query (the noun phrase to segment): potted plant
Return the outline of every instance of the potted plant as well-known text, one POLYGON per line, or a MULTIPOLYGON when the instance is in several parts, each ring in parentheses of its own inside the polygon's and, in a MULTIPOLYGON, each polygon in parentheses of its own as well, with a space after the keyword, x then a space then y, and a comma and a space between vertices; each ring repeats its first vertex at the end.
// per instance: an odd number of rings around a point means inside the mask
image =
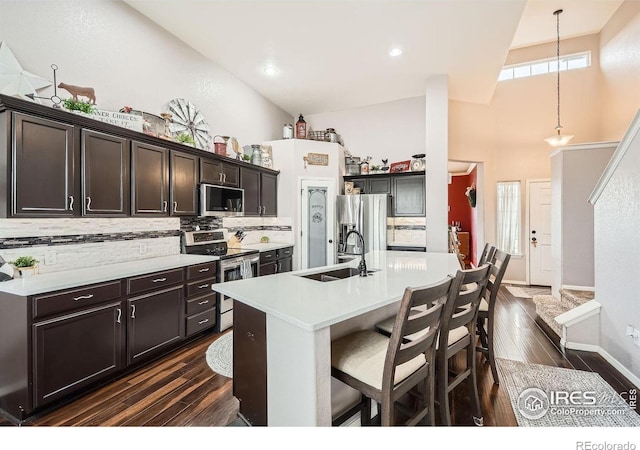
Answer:
POLYGON ((370 168, 370 173, 382 173, 381 168, 381 166, 377 165, 372 165, 370 168))
POLYGON ((30 276, 35 275, 37 269, 37 265, 38 261, 34 257, 30 256, 22 256, 17 258, 13 261, 11 263, 15 268, 20 277, 26 277, 30 276))
POLYGON ((181 143, 194 146, 195 142, 193 138, 190 134, 183 132, 179 134, 175 137, 176 141, 181 143))
POLYGON ((64 107, 70 111, 77 111, 89 114, 93 113, 95 108, 91 103, 82 101, 76 101, 71 98, 69 98, 62 101, 64 107))

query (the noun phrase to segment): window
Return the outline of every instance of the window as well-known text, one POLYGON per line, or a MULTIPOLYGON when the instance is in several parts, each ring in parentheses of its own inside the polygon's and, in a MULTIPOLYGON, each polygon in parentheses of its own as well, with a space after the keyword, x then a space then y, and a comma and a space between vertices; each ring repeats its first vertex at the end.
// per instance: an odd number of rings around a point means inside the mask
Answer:
POLYGON ((520 181, 512 181, 508 182, 498 182, 497 187, 497 247, 513 255, 521 255, 520 233, 521 225, 520 221, 521 217, 521 196, 520 181))
MULTIPOLYGON (((520 78, 549 73, 553 73, 557 72, 558 61, 557 57, 547 59, 527 62, 514 65, 505 66, 501 72, 498 81, 520 78)), ((562 56, 560 58, 560 71, 570 70, 588 67, 591 65, 591 54, 589 51, 580 53, 562 56)))

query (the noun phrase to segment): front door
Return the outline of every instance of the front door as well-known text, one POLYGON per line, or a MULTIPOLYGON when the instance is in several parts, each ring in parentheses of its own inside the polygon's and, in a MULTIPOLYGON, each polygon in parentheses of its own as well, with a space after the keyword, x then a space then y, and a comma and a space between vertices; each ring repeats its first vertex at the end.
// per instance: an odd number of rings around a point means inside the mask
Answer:
POLYGON ((300 219, 301 227, 300 245, 301 251, 301 269, 319 267, 334 264, 336 252, 334 240, 335 232, 335 179, 302 179, 301 184, 301 215, 300 219))
POLYGON ((529 281, 530 285, 551 286, 552 282, 551 226, 551 181, 536 181, 529 183, 529 281))

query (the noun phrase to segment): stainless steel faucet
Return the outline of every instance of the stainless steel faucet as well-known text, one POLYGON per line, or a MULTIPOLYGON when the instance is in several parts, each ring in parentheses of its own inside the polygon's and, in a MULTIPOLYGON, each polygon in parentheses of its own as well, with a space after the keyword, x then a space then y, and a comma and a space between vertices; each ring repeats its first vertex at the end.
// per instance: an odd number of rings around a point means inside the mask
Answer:
POLYGON ((354 229, 348 232, 344 240, 345 244, 351 234, 355 234, 359 237, 361 244, 361 258, 360 262, 358 266, 359 274, 360 277, 367 277, 367 270, 365 258, 365 242, 363 237, 361 233, 354 229))

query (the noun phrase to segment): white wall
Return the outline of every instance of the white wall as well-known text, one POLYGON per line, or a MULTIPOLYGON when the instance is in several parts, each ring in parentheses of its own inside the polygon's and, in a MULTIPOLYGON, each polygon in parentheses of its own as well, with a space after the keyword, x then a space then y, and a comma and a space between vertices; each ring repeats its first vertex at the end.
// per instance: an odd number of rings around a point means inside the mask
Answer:
MULTIPOLYGON (((291 121, 291 116, 270 102, 216 64, 208 60, 123 2, 106 0, 12 1, 1 0, 0 5, 0 39, 9 46, 24 69, 49 80, 53 79, 51 64, 58 64, 57 81, 95 88, 98 108, 117 111, 125 105, 154 114, 164 112, 169 101, 175 98, 186 98, 200 109, 211 129, 212 136, 218 134, 236 136, 241 145, 255 144, 267 140, 280 138, 283 124, 291 121)), ((66 98, 70 96, 66 91, 59 89, 59 97, 66 98)), ((40 91, 47 96, 53 93, 49 91, 40 91)), ((213 27, 217 18, 211 18, 213 27)))

